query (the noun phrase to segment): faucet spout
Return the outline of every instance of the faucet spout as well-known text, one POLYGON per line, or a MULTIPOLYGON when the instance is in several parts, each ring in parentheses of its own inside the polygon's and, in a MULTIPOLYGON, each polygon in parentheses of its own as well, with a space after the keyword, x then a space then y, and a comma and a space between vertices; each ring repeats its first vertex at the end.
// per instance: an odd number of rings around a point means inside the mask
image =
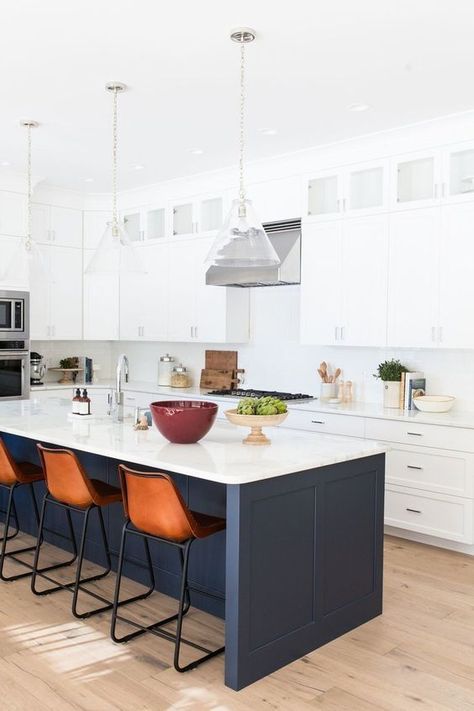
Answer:
POLYGON ((120 354, 118 358, 116 370, 116 387, 113 395, 112 410, 113 420, 119 422, 123 421, 124 416, 124 412, 122 382, 122 377, 125 383, 128 383, 129 373, 129 362, 127 356, 124 354, 120 354))

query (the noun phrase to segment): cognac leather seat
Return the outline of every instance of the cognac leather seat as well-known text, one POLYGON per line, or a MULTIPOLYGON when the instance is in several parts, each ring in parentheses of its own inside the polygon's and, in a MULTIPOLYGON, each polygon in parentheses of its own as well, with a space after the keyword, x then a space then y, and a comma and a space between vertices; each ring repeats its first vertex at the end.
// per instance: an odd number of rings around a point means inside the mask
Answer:
POLYGON ((226 525, 225 519, 193 511, 188 508, 172 478, 167 474, 159 472, 148 473, 131 470, 121 464, 119 468, 125 515, 137 529, 147 534, 164 539, 177 542, 182 542, 193 538, 202 539, 224 529, 226 525))
POLYGON ((1 438, 0 439, 0 487, 6 489, 8 493, 8 500, 6 510, 3 536, 0 540, 0 579, 4 581, 13 581, 31 575, 31 566, 24 559, 16 557, 21 553, 25 553, 34 550, 36 546, 29 546, 22 548, 9 549, 8 543, 18 535, 20 528, 15 502, 15 493, 18 488, 26 485, 31 498, 32 512, 38 526, 39 516, 38 507, 33 484, 44 479, 42 468, 30 462, 16 462, 1 438), (4 568, 7 558, 28 569, 28 572, 11 575, 5 573, 4 568))
POLYGON ((191 603, 190 592, 192 588, 188 582, 189 553, 192 543, 198 539, 202 539, 224 530, 226 526, 226 519, 193 511, 188 508, 172 478, 164 472, 142 472, 120 465, 119 470, 126 521, 123 530, 118 562, 117 577, 111 621, 111 636, 114 641, 120 643, 126 642, 147 632, 169 640, 174 641, 174 668, 180 672, 185 672, 224 652, 223 646, 213 650, 184 638, 182 634, 183 619, 190 608, 191 603), (120 589, 125 555, 126 541, 130 535, 143 538, 150 574, 150 588, 155 587, 155 582, 148 540, 155 540, 179 549, 181 565, 179 604, 177 613, 147 625, 140 624, 118 614, 118 608, 122 603, 120 599, 120 589), (205 653, 183 667, 180 662, 180 652, 181 642, 205 653), (117 621, 126 622, 137 630, 119 637, 116 631, 117 621), (165 630, 165 626, 176 620, 176 630, 174 634, 165 630))
POLYGON ((17 484, 29 484, 43 480, 44 476, 40 466, 27 462, 16 462, 13 458, 2 439, 0 437, 0 484, 7 486, 11 486, 17 484))
POLYGON ((122 497, 120 489, 100 480, 89 478, 83 468, 75 453, 66 449, 49 449, 38 444, 38 448, 43 463, 44 475, 47 488, 52 497, 62 503, 74 507, 85 509, 93 505, 100 507, 121 501, 122 497))

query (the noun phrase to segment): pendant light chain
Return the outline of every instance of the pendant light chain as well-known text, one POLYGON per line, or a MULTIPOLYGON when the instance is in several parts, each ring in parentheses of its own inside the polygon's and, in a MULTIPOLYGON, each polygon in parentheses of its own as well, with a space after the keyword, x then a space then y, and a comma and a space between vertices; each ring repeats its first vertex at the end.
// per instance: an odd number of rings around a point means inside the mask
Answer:
POLYGON ((26 126, 27 130, 27 213, 26 236, 24 245, 27 252, 31 251, 32 245, 32 138, 31 134, 32 124, 28 123, 26 126))
POLYGON ((245 101, 246 97, 245 88, 245 47, 244 38, 242 37, 240 48, 241 59, 240 64, 240 121, 239 144, 239 150, 240 154, 239 161, 239 198, 242 206, 245 200, 246 194, 244 182, 244 163, 245 141, 245 101))
POLYGON ((117 199, 117 163, 118 141, 118 103, 117 98, 118 92, 117 88, 113 88, 113 124, 112 131, 113 135, 112 140, 112 227, 114 236, 118 236, 118 222, 117 199))

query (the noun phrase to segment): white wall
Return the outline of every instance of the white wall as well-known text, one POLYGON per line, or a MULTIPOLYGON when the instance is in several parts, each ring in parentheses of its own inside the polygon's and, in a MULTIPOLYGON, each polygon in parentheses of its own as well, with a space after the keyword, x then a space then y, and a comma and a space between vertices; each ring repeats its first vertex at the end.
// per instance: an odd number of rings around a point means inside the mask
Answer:
MULTIPOLYGON (((372 376, 379 362, 392 357, 399 358, 409 369, 425 371, 430 394, 451 394, 458 398, 456 409, 474 411, 474 351, 437 351, 433 349, 387 349, 303 346, 298 343, 299 286, 256 289, 251 293, 251 343, 244 345, 226 346, 225 349, 236 349, 239 353, 239 366, 246 369, 246 387, 250 387, 319 394, 319 379, 317 369, 321 360, 325 360, 333 367, 342 367, 344 378, 353 380, 355 398, 369 402, 382 402, 381 383, 372 376)), ((130 359, 131 379, 156 382, 159 357, 168 352, 188 366, 197 385, 204 362, 205 349, 216 347, 211 345, 184 343, 162 343, 123 342, 112 344, 112 362, 123 351, 130 359)))

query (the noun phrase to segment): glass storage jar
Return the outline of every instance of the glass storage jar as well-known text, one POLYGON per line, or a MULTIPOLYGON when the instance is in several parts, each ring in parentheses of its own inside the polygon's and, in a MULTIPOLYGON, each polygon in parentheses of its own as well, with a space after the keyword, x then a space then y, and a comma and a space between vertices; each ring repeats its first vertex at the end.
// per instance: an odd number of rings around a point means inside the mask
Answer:
POLYGON ((186 367, 181 364, 174 367, 172 371, 171 378, 171 387, 180 388, 186 388, 191 386, 191 380, 186 367))
POLYGON ((163 355, 165 356, 160 357, 158 371, 158 386, 171 386, 171 378, 174 365, 175 361, 174 357, 173 357, 168 354, 163 355))

